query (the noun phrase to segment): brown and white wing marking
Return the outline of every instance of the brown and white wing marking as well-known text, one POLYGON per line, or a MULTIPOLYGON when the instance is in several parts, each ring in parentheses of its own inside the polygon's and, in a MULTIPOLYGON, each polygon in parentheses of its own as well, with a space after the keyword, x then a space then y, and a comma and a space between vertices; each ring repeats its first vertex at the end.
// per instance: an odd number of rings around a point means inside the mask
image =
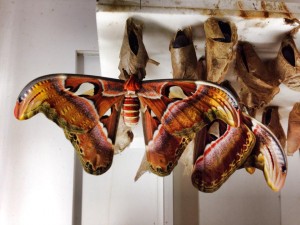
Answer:
POLYGON ((250 154, 255 144, 255 136, 251 131, 246 125, 242 123, 240 127, 235 127, 227 126, 226 130, 220 137, 215 140, 211 141, 204 149, 204 153, 197 158, 194 165, 194 169, 192 175, 192 182, 195 187, 199 190, 205 192, 213 192, 219 189, 224 182, 242 165, 250 154))
MULTIPOLYGON (((186 82, 182 86, 178 83, 173 86, 178 86, 187 97, 173 102, 169 104, 161 120, 162 125, 171 133, 178 136, 187 136, 194 135, 194 133, 199 131, 206 125, 217 119, 219 119, 232 126, 239 126, 239 111, 238 104, 233 96, 229 92, 217 85, 201 81, 193 81, 189 83, 190 86, 194 85, 194 92, 186 92, 185 88, 186 82)), ((169 86, 172 83, 168 83, 169 86)))
POLYGON ((176 165, 182 153, 188 144, 202 128, 211 122, 216 119, 220 119, 233 126, 239 126, 239 111, 237 102, 226 90, 216 85, 210 83, 197 81, 162 80, 160 81, 149 81, 144 82, 138 94, 141 105, 142 111, 147 160, 151 171, 159 175, 168 175, 176 165))
POLYGON ((287 173, 287 160, 286 155, 279 142, 275 135, 264 125, 256 120, 244 114, 244 120, 248 127, 252 130, 255 135, 256 139, 256 143, 253 150, 251 154, 244 164, 244 166, 248 172, 253 173, 256 167, 257 168, 263 171, 265 179, 269 187, 274 191, 279 191, 284 185, 287 173))
POLYGON ((21 92, 18 98, 15 108, 15 114, 16 118, 21 120, 30 118, 40 112, 44 113, 46 117, 58 124, 64 131, 66 136, 71 142, 75 148, 85 170, 90 173, 95 174, 101 174, 111 166, 121 105, 125 94, 123 90, 124 81, 93 76, 58 74, 54 74, 39 78, 29 83, 21 92))

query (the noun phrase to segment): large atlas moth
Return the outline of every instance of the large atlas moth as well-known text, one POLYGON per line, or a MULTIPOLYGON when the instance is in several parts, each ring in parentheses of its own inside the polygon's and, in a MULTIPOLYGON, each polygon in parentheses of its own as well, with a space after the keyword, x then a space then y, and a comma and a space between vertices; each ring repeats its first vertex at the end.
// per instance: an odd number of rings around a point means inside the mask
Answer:
POLYGON ((54 74, 35 79, 22 90, 18 98, 14 112, 16 117, 21 120, 30 118, 40 111, 64 130, 66 136, 74 146, 85 170, 92 174, 101 174, 108 170, 112 163, 119 119, 122 111, 125 124, 130 127, 139 121, 139 110, 142 114, 147 159, 151 171, 158 175, 164 176, 170 174, 186 146, 199 130, 216 119, 222 120, 227 124, 234 127, 238 127, 240 118, 238 103, 232 95, 225 89, 215 84, 201 81, 181 80, 166 80, 140 81, 137 76, 133 75, 126 81, 101 77, 64 74, 54 74), (89 87, 87 91, 83 91, 85 87, 89 87))

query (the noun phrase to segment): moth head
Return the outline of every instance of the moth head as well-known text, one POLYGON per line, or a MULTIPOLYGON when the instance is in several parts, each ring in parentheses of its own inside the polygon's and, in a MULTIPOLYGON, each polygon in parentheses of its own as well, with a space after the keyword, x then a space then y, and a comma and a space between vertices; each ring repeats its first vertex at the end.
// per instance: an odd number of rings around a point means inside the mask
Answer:
POLYGON ((124 90, 133 92, 138 91, 141 87, 141 82, 139 78, 137 77, 139 76, 134 75, 130 75, 129 79, 126 82, 124 86, 124 90))

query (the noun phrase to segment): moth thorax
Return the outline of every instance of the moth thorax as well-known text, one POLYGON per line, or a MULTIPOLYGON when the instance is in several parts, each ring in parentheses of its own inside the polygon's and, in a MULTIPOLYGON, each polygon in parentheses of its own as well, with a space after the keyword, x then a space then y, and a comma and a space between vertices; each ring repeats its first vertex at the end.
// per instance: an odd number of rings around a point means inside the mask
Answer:
POLYGON ((137 124, 139 121, 139 117, 140 103, 138 97, 134 95, 126 96, 125 97, 123 105, 123 116, 125 124, 130 127, 137 125, 137 124))

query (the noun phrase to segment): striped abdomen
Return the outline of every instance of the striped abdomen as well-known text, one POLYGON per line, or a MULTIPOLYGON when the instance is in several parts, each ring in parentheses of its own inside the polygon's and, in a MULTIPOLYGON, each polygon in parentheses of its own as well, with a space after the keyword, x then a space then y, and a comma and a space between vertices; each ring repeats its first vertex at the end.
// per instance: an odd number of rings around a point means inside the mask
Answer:
POLYGON ((137 124, 139 120, 139 116, 140 104, 139 100, 137 96, 125 96, 124 102, 123 105, 123 115, 124 121, 126 125, 131 127, 136 125, 137 124))

